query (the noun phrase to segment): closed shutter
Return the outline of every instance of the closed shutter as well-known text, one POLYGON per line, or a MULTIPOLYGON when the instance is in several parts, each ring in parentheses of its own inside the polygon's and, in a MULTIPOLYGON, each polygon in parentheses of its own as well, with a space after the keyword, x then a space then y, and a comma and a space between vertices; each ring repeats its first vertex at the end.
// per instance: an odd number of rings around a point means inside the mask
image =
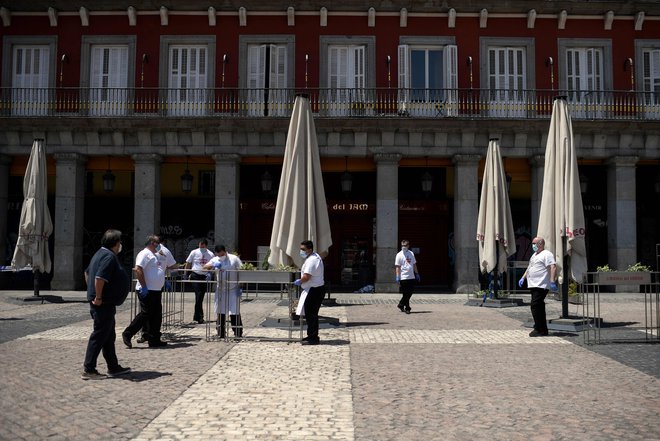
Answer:
POLYGON ((445 84, 446 93, 445 100, 446 104, 445 109, 445 113, 449 116, 455 116, 458 114, 458 110, 457 106, 458 98, 457 62, 457 45, 447 45, 444 50, 445 84))
POLYGON ((12 99, 12 114, 19 115, 41 115, 46 114, 49 107, 49 76, 50 52, 48 46, 15 46, 13 52, 12 99))

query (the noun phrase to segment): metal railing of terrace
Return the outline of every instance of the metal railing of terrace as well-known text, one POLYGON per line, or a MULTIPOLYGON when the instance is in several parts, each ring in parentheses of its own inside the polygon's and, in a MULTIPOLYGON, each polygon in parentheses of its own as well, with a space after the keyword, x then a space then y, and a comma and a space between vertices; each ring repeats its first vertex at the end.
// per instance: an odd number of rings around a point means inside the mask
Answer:
POLYGON ((250 89, 225 88, 203 89, 122 88, 1 88, 0 93, 0 115, 8 117, 148 117, 152 116, 185 118, 193 117, 244 118, 277 117, 290 117, 296 94, 303 93, 308 96, 314 113, 320 117, 337 118, 394 118, 545 119, 550 118, 554 96, 566 96, 573 119, 600 120, 660 120, 660 92, 606 91, 508 90, 478 89, 397 89, 391 88, 355 89, 250 89))

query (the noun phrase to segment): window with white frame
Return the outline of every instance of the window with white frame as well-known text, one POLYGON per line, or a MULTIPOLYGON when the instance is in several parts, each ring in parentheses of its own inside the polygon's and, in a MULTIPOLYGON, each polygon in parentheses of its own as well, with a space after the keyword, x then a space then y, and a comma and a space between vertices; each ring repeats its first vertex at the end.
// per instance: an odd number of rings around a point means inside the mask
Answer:
POLYGON ((169 48, 169 79, 168 83, 169 93, 169 102, 173 114, 180 115, 201 115, 206 113, 209 96, 207 88, 207 47, 203 45, 196 46, 172 45, 169 48))
POLYGON ((506 102, 519 102, 524 100, 525 87, 527 82, 526 77, 526 59, 525 48, 521 47, 490 47, 488 50, 488 87, 490 91, 491 101, 506 102))
POLYGON ((320 38, 321 50, 319 63, 320 69, 320 89, 319 99, 323 110, 332 115, 365 115, 374 113, 375 106, 374 91, 369 89, 375 82, 375 74, 373 70, 375 49, 375 38, 354 36, 349 37, 329 36, 324 36, 320 38))
POLYGON ((128 72, 129 48, 125 45, 92 45, 90 57, 90 115, 125 115, 128 110, 128 72))
POLYGON ((249 44, 247 51, 248 56, 247 65, 247 81, 249 113, 254 115, 277 116, 285 116, 288 109, 287 102, 289 98, 289 91, 287 87, 288 62, 287 55, 288 49, 286 44, 249 44))
POLYGON ((457 88, 457 47, 453 45, 436 46, 403 44, 398 46, 398 77, 399 99, 399 111, 419 116, 435 116, 456 114, 457 88))
POLYGON ((12 115, 44 115, 48 113, 50 94, 49 90, 50 80, 49 76, 50 68, 50 47, 45 45, 14 45, 12 53, 12 115))
POLYGON ((166 97, 168 114, 179 116, 196 116, 205 115, 216 111, 216 97, 214 92, 216 37, 212 35, 194 36, 179 36, 165 35, 160 37, 159 78, 160 87, 167 90, 159 99, 166 97))
POLYGON ((644 117, 650 119, 660 119, 660 39, 635 39, 635 58, 634 63, 635 67, 634 71, 635 79, 631 78, 631 89, 633 84, 637 84, 637 90, 636 101, 639 107, 641 103, 641 111, 644 117))
POLYGON ((114 35, 108 36, 98 35, 86 36, 81 38, 80 86, 86 93, 85 99, 88 105, 81 108, 80 112, 87 112, 91 115, 98 116, 120 116, 133 112, 135 75, 136 41, 138 37, 131 35, 114 35))
POLYGON ((612 88, 612 78, 611 65, 612 56, 611 39, 558 39, 559 63, 559 82, 560 88, 567 97, 571 115, 575 118, 587 118, 602 117, 607 107, 605 106, 607 98, 605 91, 612 88))
POLYGON ((531 105, 535 99, 533 90, 535 74, 534 63, 535 46, 533 38, 480 37, 480 86, 486 91, 478 98, 482 101, 488 115, 494 117, 523 117, 535 111, 535 106, 531 105))

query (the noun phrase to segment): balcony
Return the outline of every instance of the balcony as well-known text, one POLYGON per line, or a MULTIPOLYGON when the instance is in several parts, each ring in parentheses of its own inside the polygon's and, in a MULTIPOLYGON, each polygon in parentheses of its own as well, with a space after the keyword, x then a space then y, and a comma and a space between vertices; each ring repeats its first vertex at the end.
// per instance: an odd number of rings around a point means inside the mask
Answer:
POLYGON ((92 117, 96 118, 119 117, 144 118, 154 117, 195 118, 205 117, 214 118, 286 118, 290 116, 297 93, 305 93, 309 98, 314 114, 326 118, 414 118, 435 119, 450 118, 473 119, 548 119, 551 114, 553 98, 559 95, 566 96, 573 119, 594 120, 660 120, 660 93, 649 92, 609 91, 506 90, 480 89, 395 89, 385 88, 363 89, 248 89, 225 88, 203 89, 115 88, 2 88, 0 98, 0 115, 7 117, 92 117))

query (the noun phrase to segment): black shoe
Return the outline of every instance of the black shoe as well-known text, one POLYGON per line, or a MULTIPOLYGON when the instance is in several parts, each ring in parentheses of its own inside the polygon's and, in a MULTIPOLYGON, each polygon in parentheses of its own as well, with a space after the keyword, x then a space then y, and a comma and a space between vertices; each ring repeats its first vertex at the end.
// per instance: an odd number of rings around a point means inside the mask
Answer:
POLYGON ((83 371, 80 377, 84 380, 101 380, 107 378, 106 375, 101 374, 96 370, 92 370, 94 371, 83 371))
POLYGON ((529 334, 530 337, 536 337, 547 336, 550 334, 547 332, 540 332, 536 330, 532 330, 529 334))
POLYGON ((408 314, 412 313, 411 312, 411 310, 412 309, 409 308, 405 309, 405 313, 408 314))
POLYGON ((149 342, 149 346, 150 348, 159 347, 164 347, 168 345, 168 343, 160 340, 159 341, 155 341, 149 342))
POLYGON ((129 349, 132 349, 131 336, 125 332, 123 332, 122 335, 122 340, 125 346, 129 349))
POLYGON ((111 377, 115 377, 127 374, 131 371, 131 368, 127 367, 123 367, 119 365, 115 368, 110 370, 109 368, 108 372, 108 376, 111 377))
POLYGON ((316 345, 320 344, 320 339, 318 338, 313 338, 315 339, 306 338, 308 339, 304 339, 301 342, 302 345, 316 345))
POLYGON ((405 309, 403 305, 399 304, 398 306, 397 304, 398 309, 402 312, 405 312, 405 309))
POLYGON ((203 324, 205 323, 204 319, 200 319, 198 320, 197 321, 198 324, 203 324))
POLYGON ((147 340, 145 336, 143 336, 139 337, 136 341, 138 343, 143 343, 147 342, 147 340))

